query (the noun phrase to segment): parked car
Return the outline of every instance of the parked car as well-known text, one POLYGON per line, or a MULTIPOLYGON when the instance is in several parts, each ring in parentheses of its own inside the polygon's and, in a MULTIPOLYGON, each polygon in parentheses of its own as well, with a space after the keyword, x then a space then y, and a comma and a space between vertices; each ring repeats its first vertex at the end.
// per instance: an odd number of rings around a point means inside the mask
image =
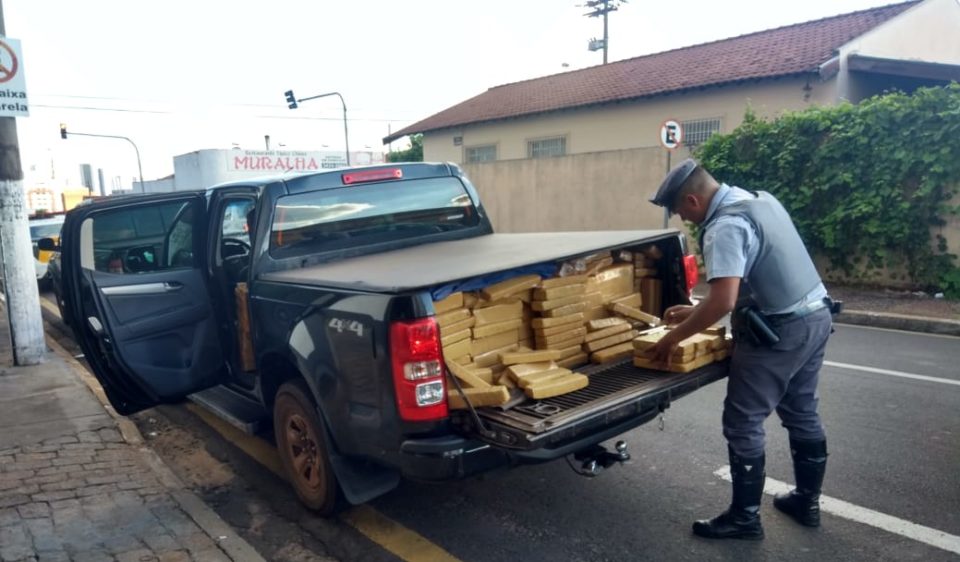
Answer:
POLYGON ((45 215, 40 218, 33 218, 29 220, 29 226, 35 264, 36 278, 41 287, 50 286, 51 278, 49 270, 49 261, 56 252, 40 249, 38 243, 42 238, 50 238, 56 243, 58 242, 64 220, 64 215, 45 215))

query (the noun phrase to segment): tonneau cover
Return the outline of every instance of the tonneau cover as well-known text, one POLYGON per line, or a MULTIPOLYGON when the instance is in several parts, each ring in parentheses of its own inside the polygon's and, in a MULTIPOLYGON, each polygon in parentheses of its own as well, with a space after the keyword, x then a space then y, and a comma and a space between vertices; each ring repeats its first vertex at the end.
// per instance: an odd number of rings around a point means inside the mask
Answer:
POLYGON ((661 230, 613 231, 597 231, 511 234, 497 233, 460 240, 427 244, 279 272, 264 274, 261 278, 268 281, 307 284, 389 293, 396 293, 439 285, 491 273, 540 263, 557 261, 597 251, 614 249, 654 240, 678 233, 676 229, 661 230))

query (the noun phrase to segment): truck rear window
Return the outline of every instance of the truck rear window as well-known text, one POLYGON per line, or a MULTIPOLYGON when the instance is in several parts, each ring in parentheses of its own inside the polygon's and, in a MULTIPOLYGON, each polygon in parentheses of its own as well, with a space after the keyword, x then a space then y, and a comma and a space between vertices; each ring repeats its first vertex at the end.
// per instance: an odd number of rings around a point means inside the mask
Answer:
POLYGON ((473 227, 480 223, 472 201, 460 180, 454 177, 436 178, 357 185, 281 197, 278 201, 270 236, 271 253, 276 257, 290 257, 310 253, 317 253, 473 227))

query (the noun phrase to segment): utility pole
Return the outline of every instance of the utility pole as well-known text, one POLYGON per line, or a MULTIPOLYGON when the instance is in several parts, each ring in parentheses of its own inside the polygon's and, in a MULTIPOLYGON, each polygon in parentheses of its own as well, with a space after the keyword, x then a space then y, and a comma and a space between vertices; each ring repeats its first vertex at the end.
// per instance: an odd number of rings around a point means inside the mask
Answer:
POLYGON ((346 163, 349 168, 350 164, 350 156, 348 134, 347 108, 343 96, 338 92, 330 92, 298 99, 292 90, 289 90, 284 93, 289 109, 297 109, 300 102, 331 96, 336 96, 340 99, 343 110, 343 120, 345 145, 346 163))
POLYGON ((592 39, 589 41, 588 50, 595 51, 602 48, 603 52, 603 64, 607 64, 608 60, 608 48, 609 44, 608 25, 608 16, 609 12, 618 10, 620 5, 626 3, 628 0, 587 0, 583 6, 591 9, 592 11, 584 15, 587 17, 598 17, 602 15, 603 19, 603 40, 592 39))
MULTIPOLYGON (((46 351, 40 306, 23 185, 23 176, 15 117, 0 117, 0 251, 2 262, 3 283, 15 366, 38 365, 43 359, 46 351)), ((3 18, 3 6, 0 0, 0 36, 6 36, 3 18)))

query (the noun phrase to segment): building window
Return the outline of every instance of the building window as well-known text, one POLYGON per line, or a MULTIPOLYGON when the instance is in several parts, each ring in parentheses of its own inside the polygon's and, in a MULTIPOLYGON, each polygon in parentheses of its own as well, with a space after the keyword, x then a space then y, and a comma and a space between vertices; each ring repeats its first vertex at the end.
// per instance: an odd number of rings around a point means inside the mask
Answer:
POLYGON ((486 145, 482 146, 467 147, 465 150, 465 158, 467 163, 483 162, 496 160, 496 145, 486 145))
POLYGON ((682 126, 683 134, 682 143, 689 147, 693 147, 703 143, 712 135, 720 132, 721 123, 718 117, 713 119, 701 119, 682 122, 682 126))
POLYGON ((565 137, 556 137, 552 138, 540 139, 528 142, 528 158, 541 158, 545 157, 562 156, 566 154, 566 148, 565 137))

